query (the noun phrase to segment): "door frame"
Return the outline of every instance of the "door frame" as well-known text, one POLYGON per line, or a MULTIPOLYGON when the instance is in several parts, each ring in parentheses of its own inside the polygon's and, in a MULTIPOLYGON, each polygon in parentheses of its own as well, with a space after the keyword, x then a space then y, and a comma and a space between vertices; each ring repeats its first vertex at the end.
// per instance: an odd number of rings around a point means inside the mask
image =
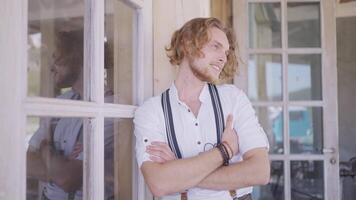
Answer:
POLYGON ((279 160, 284 162, 284 186, 285 199, 291 199, 290 160, 319 160, 324 161, 324 185, 325 199, 339 199, 339 158, 338 135, 338 127, 337 86, 336 42, 335 0, 243 0, 239 1, 233 1, 233 16, 234 28, 239 48, 237 53, 241 59, 239 73, 234 80, 236 86, 247 92, 248 84, 248 59, 250 53, 277 53, 282 55, 283 71, 283 76, 289 75, 285 69, 288 64, 288 54, 305 54, 318 53, 322 55, 322 101, 316 101, 289 102, 288 95, 287 81, 285 77, 282 82, 283 88, 283 98, 282 102, 253 102, 252 105, 268 105, 272 106, 277 105, 283 107, 284 123, 284 145, 285 153, 281 155, 270 155, 270 161, 279 160), (295 106, 317 106, 323 108, 323 134, 324 154, 318 155, 307 155, 303 154, 297 155, 289 155, 288 116, 288 105, 295 106), (321 48, 287 48, 288 40, 286 10, 288 2, 319 2, 321 11, 321 48), (282 48, 272 49, 250 49, 248 39, 248 3, 271 3, 280 1, 282 10, 281 27, 282 25, 282 48), (335 162, 335 164, 330 164, 330 162, 335 162))

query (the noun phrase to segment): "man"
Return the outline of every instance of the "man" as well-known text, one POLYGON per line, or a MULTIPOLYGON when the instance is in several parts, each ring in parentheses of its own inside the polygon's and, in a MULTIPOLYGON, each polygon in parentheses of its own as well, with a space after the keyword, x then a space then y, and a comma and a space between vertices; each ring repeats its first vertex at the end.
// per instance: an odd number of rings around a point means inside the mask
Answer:
MULTIPOLYGON (((35 133, 30 140, 27 155, 27 176, 44 182, 44 187, 40 195, 42 200, 73 200, 71 199, 79 200, 83 199, 82 189, 83 171, 83 122, 82 118, 69 118, 44 118, 41 122, 40 127, 35 133)), ((83 96, 83 30, 75 31, 60 31, 55 34, 56 44, 56 49, 53 56, 54 60, 51 70, 56 87, 61 90, 65 89, 65 92, 56 97, 62 99, 81 100, 83 96)), ((105 120, 105 169, 112 169, 113 161, 113 121, 105 120)), ((113 184, 105 184, 105 191, 106 199, 113 194, 113 184)), ((106 170, 105 174, 113 175, 113 171, 106 170)))
POLYGON ((218 20, 214 18, 197 18, 189 21, 173 34, 170 46, 166 50, 171 63, 179 66, 178 75, 170 88, 160 96, 154 97, 146 101, 135 113, 136 154, 138 163, 146 182, 154 196, 161 197, 165 199, 197 199, 212 200, 251 199, 252 186, 266 184, 269 180, 268 141, 264 132, 258 122, 251 104, 243 92, 232 85, 221 85, 215 86, 210 83, 216 83, 233 77, 236 71, 237 65, 233 33, 218 20), (223 114, 219 114, 219 108, 223 114), (220 128, 226 125, 225 129, 220 128), (223 125, 218 121, 223 121, 223 125))

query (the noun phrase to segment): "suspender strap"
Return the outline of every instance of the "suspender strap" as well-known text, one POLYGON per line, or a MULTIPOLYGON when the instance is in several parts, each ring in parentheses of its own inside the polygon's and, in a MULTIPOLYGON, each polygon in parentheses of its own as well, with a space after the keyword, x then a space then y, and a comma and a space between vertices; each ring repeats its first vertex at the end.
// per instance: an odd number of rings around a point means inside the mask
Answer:
MULTIPOLYGON (((221 140, 223 132, 225 128, 224 117, 220 99, 218 91, 215 85, 209 83, 208 85, 211 98, 213 106, 214 113, 215 117, 216 128, 217 136, 217 142, 218 144, 221 143, 221 140)), ((233 200, 238 200, 237 195, 235 190, 229 190, 230 196, 231 196, 233 200)))
POLYGON ((173 119, 170 101, 169 94, 169 89, 167 89, 163 94, 162 92, 161 101, 161 102, 164 114, 166 128, 166 132, 168 141, 168 144, 170 148, 173 152, 175 154, 176 158, 181 159, 182 157, 182 155, 179 149, 178 143, 176 137, 174 128, 173 119))
POLYGON ((216 130, 217 136, 217 143, 220 143, 221 141, 222 134, 225 128, 223 111, 222 108, 220 98, 218 92, 218 91, 215 85, 209 83, 208 85, 212 103, 215 117, 216 130))

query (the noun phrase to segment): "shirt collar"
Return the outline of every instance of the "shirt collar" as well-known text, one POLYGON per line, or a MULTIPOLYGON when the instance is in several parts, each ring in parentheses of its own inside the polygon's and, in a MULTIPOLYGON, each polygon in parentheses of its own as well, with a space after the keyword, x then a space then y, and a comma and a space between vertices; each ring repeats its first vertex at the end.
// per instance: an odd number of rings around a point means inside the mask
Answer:
MULTIPOLYGON (((209 101, 209 95, 210 97, 208 85, 209 84, 205 83, 203 88, 199 96, 199 100, 203 103, 207 101, 208 99, 209 101)), ((171 85, 170 89, 170 93, 171 97, 172 97, 177 100, 178 103, 184 103, 179 99, 178 92, 178 91, 176 87, 174 81, 171 85)))

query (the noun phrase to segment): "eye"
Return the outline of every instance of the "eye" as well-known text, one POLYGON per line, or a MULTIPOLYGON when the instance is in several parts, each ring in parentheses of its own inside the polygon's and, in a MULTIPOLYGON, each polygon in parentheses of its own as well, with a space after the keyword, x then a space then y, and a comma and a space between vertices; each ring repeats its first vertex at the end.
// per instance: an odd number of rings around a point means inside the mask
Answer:
POLYGON ((225 51, 225 55, 228 56, 229 56, 230 52, 230 50, 226 50, 228 51, 225 51))

